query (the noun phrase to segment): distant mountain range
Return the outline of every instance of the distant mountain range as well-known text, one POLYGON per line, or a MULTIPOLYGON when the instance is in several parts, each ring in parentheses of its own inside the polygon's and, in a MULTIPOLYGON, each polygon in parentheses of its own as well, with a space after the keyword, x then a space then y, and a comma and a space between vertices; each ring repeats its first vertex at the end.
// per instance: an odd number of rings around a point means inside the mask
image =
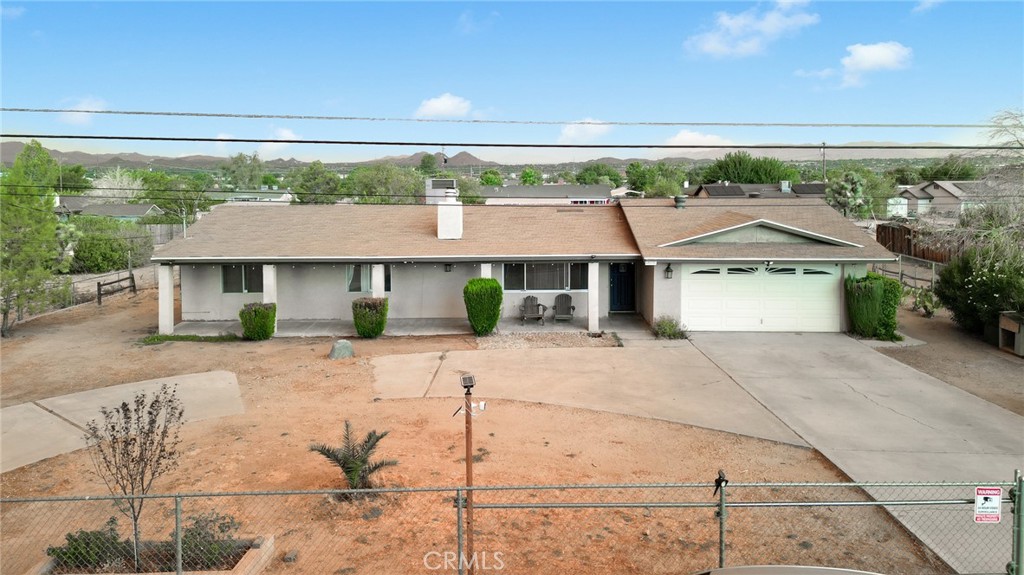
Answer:
MULTIPOLYGON (((175 157, 153 156, 132 152, 99 154, 73 151, 48 150, 51 156, 64 164, 79 164, 89 168, 121 167, 126 168, 172 168, 214 170, 228 163, 229 157, 198 155, 175 157)), ((825 154, 828 160, 904 159, 917 160, 944 157, 952 153, 968 152, 967 149, 884 149, 828 149, 825 154)), ((770 156, 786 162, 813 161, 822 158, 819 149, 760 148, 747 151, 756 156, 770 156)), ((441 153, 435 153, 438 167, 448 166, 453 168, 502 166, 501 163, 481 159, 463 150, 444 161, 441 153)), ((326 162, 327 167, 340 168, 387 162, 403 166, 419 166, 422 159, 428 152, 419 152, 411 155, 389 156, 363 162, 326 162)), ((728 149, 691 149, 678 156, 665 156, 664 161, 710 161, 742 148, 728 149)), ((0 164, 10 166, 26 144, 18 141, 0 142, 0 164)), ((309 163, 292 158, 288 159, 277 158, 263 161, 270 170, 287 170, 304 166, 309 163)), ((623 167, 633 161, 652 162, 644 159, 604 157, 596 160, 575 163, 581 164, 598 162, 623 167)), ((889 142, 855 142, 844 145, 871 146, 896 146, 901 144, 889 142)), ((940 145, 933 142, 915 145, 940 145)), ((553 166, 566 162, 551 162, 553 166)), ((548 164, 533 163, 538 167, 548 164)))

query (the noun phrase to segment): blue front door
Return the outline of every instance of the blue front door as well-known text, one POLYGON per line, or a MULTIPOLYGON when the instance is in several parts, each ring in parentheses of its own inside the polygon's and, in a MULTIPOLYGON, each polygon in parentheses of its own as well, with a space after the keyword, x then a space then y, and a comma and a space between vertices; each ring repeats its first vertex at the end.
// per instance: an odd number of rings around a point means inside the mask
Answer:
POLYGON ((635 276, 633 263, 611 263, 609 267, 610 285, 610 312, 635 312, 635 276))

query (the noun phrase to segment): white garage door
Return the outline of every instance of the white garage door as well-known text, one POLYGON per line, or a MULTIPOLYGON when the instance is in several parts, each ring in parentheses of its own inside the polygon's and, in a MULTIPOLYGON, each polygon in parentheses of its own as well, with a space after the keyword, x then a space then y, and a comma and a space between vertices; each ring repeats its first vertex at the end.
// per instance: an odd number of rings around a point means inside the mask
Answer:
POLYGON ((764 266, 738 264, 710 266, 682 266, 681 319, 688 329, 696 331, 840 332, 840 294, 841 280, 840 267, 833 265, 782 265, 764 266))

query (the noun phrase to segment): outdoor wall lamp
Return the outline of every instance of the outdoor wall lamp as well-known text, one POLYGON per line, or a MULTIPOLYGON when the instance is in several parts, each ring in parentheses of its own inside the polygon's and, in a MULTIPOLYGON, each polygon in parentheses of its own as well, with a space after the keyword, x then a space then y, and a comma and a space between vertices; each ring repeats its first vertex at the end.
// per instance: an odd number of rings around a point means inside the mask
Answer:
POLYGON ((672 279, 673 275, 673 270, 670 263, 665 267, 664 274, 665 279, 672 279))
POLYGON ((772 266, 774 262, 770 260, 767 260, 763 262, 765 266, 772 266))
POLYGON ((444 264, 444 271, 447 272, 451 272, 453 267, 453 265, 449 263, 445 263, 447 264, 444 264))

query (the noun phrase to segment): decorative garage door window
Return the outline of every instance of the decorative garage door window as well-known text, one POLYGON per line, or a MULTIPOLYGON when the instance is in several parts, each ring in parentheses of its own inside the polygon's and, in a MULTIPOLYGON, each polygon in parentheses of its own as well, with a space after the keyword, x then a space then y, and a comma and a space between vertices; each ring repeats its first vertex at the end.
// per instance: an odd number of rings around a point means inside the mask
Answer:
POLYGON ((503 271, 504 282, 502 287, 506 290, 564 290, 568 289, 585 290, 588 286, 587 264, 579 263, 547 262, 538 263, 524 263, 504 264, 503 271))
POLYGON ((793 267, 766 267, 768 275, 797 275, 797 269, 793 267))
POLYGON ((802 270, 804 275, 834 275, 833 272, 825 269, 811 268, 805 268, 802 270))
POLYGON ((236 265, 222 265, 222 289, 223 293, 263 293, 263 265, 234 264, 236 265))
MULTIPOLYGON (((372 266, 368 264, 350 265, 346 266, 346 282, 350 293, 372 292, 371 279, 371 272, 372 266)), ((390 264, 384 265, 385 277, 385 292, 391 292, 391 282, 392 272, 390 264)))
POLYGON ((693 275, 720 275, 722 269, 718 268, 706 268, 704 269, 698 269, 690 273, 693 275))
POLYGON ((731 267, 726 271, 730 275, 746 275, 757 274, 758 268, 756 267, 731 267))

